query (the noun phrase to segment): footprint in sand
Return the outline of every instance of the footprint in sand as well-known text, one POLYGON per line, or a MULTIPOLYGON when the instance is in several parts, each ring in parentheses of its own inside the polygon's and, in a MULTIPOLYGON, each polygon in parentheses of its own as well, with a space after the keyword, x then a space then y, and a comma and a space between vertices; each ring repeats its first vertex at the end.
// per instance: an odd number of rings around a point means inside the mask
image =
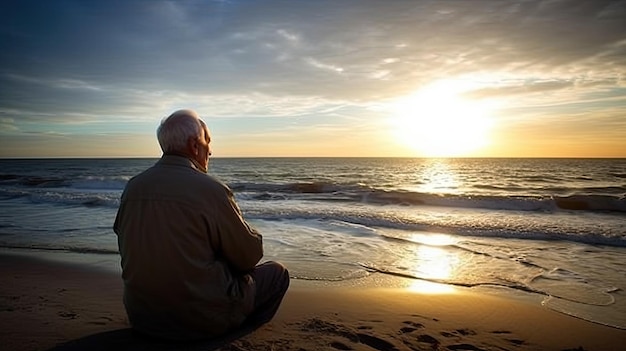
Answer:
POLYGON ((496 334, 511 334, 511 332, 510 331, 502 330, 494 330, 496 331, 492 331, 491 333, 496 334))
POLYGON ((472 330, 465 328, 467 329, 457 329, 456 332, 457 333, 464 336, 472 335, 476 335, 476 332, 472 330))
POLYGON ((391 343, 380 338, 365 334, 359 333, 357 334, 359 342, 360 342, 373 348, 380 351, 398 351, 398 349, 391 343))
POLYGON ((526 342, 524 340, 516 339, 506 339, 506 340, 515 345, 520 346, 518 345, 522 345, 526 342))
POLYGON ((456 335, 452 333, 444 331, 440 332, 441 335, 447 338, 455 337, 456 335))
POLYGON ((340 350, 352 350, 352 348, 340 342, 334 341, 329 345, 335 349, 340 350))
MULTIPOLYGON (((319 333, 328 333, 343 337, 355 343, 358 343, 366 345, 380 351, 399 351, 392 343, 372 335, 357 332, 354 330, 341 324, 335 322, 327 321, 316 318, 312 318, 301 325, 302 330, 319 333)), ((338 350, 351 350, 351 347, 339 341, 332 341, 330 346, 338 350)), ((365 328, 360 328, 359 330, 367 329, 367 325, 365 328)))
POLYGON ((431 349, 435 350, 439 348, 440 342, 435 338, 431 336, 426 334, 422 334, 417 337, 417 339, 418 343, 431 349))
POLYGON ((405 321, 402 323, 408 326, 406 326, 401 328, 400 331, 403 334, 409 333, 414 331, 418 329, 425 328, 423 327, 425 326, 420 323, 409 321, 405 321))
MULTIPOLYGON (((419 350, 435 350, 439 349, 440 344, 439 340, 430 335, 426 334, 417 335, 416 339, 409 338, 408 336, 403 339, 403 343, 413 349, 417 346, 419 350)), ((417 322, 409 321, 404 321, 403 324, 407 325, 399 329, 401 334, 406 334, 411 333, 419 329, 426 328, 423 324, 417 322)), ((412 337, 415 334, 411 334, 412 337)))
POLYGON ((464 336, 476 335, 477 334, 475 331, 465 328, 467 329, 457 329, 451 332, 445 331, 440 332, 441 335, 447 338, 450 338, 464 336))

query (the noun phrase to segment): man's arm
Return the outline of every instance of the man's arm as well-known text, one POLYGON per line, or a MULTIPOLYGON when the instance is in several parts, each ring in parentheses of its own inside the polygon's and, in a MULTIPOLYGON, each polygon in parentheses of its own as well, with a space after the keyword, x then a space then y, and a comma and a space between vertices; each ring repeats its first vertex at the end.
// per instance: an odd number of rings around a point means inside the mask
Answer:
POLYGON ((223 203, 219 204, 218 217, 216 221, 215 235, 211 235, 211 240, 218 241, 211 243, 219 255, 223 257, 231 266, 242 272, 248 271, 253 269, 263 256, 262 236, 245 221, 239 208, 234 199, 232 192, 225 186, 225 195, 223 199, 223 203))

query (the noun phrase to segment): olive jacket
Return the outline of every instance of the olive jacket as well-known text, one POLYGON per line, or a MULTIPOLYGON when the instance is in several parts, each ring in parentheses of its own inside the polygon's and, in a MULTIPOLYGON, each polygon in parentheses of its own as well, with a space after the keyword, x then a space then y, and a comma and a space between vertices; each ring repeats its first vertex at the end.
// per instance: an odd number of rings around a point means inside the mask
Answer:
POLYGON ((190 160, 181 156, 164 155, 154 166, 129 180, 123 193, 114 226, 118 239, 124 286, 124 303, 131 325, 140 332, 169 339, 190 339, 214 336, 240 325, 253 308, 255 288, 253 279, 246 273, 252 271, 263 255, 262 236, 245 222, 230 189, 218 180, 198 170, 190 160))

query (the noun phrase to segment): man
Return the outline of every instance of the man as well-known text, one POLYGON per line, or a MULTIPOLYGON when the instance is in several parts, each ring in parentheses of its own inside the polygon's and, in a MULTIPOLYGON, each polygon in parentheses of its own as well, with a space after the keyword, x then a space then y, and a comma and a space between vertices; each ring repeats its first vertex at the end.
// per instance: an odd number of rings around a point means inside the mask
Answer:
POLYGON ((124 190, 114 226, 118 239, 124 285, 124 302, 129 319, 134 329, 144 334, 171 339, 195 339, 216 336, 244 325, 257 326, 268 321, 274 316, 289 285, 289 272, 280 264, 272 261, 256 266, 263 254, 262 236, 245 222, 230 189, 221 182, 206 174, 211 153, 209 129, 193 110, 179 110, 163 120, 156 133, 164 155, 154 166, 131 179, 124 190))

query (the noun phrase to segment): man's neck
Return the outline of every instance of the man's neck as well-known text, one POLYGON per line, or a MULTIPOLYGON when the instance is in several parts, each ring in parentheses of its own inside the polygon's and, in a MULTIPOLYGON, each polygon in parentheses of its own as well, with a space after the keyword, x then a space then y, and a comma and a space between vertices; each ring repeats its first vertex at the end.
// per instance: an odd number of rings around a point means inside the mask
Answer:
POLYGON ((200 172, 205 173, 209 172, 208 171, 208 170, 201 167, 197 161, 192 157, 182 152, 171 151, 163 154, 166 156, 174 156, 183 157, 189 160, 192 164, 194 168, 200 172))

